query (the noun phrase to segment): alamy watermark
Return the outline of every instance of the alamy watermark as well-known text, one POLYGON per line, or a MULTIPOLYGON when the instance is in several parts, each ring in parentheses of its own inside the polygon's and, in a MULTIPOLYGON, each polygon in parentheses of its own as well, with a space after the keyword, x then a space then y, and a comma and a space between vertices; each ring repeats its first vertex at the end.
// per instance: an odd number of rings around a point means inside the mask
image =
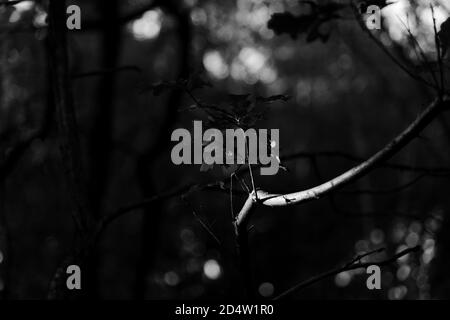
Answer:
POLYGON ((371 5, 367 7, 367 11, 366 12, 362 12, 360 13, 364 15, 364 18, 367 29, 372 30, 380 30, 381 28, 381 10, 379 6, 373 5, 371 5))
POLYGON ((261 165, 260 172, 261 175, 274 175, 278 172, 280 163, 279 154, 279 129, 270 129, 270 135, 268 129, 247 129, 245 132, 242 128, 234 129, 226 129, 224 134, 220 129, 210 128, 203 132, 203 128, 202 121, 194 121, 193 135, 186 129, 181 128, 174 130, 171 137, 171 141, 179 142, 173 147, 171 154, 172 161, 175 165, 188 164, 202 164, 211 165, 216 164, 220 165, 247 164, 261 165))
POLYGON ((80 30, 81 28, 81 9, 79 6, 75 5, 71 5, 67 7, 66 13, 69 15, 66 22, 66 25, 69 30, 80 30))

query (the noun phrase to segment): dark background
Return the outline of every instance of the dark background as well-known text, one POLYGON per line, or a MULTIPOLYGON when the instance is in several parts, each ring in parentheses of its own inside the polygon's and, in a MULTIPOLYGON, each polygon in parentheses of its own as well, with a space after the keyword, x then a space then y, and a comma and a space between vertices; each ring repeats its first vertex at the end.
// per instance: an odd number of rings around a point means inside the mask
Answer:
MULTIPOLYGON (((290 95, 289 102, 277 101, 261 109, 265 117, 255 127, 280 129, 280 156, 304 152, 282 163, 287 169, 274 176, 255 176, 256 186, 271 192, 292 192, 310 187, 338 175, 374 153, 404 129, 433 98, 432 91, 403 72, 365 33, 348 10, 339 21, 327 21, 320 28, 330 39, 305 39, 308 34, 276 34, 266 25, 273 13, 287 11, 297 15, 311 9, 298 1, 241 0, 237 1, 190 0, 138 1, 99 0, 69 2, 82 8, 82 30, 68 31, 69 73, 76 115, 85 183, 83 189, 93 221, 126 205, 185 186, 225 180, 225 190, 203 190, 190 192, 182 199, 181 192, 126 213, 106 227, 83 269, 83 297, 111 299, 217 299, 243 296, 243 286, 234 257, 234 235, 230 212, 230 195, 226 193, 230 175, 219 167, 203 172, 198 165, 172 165, 170 134, 176 128, 192 129, 192 119, 207 119, 200 111, 185 109, 194 103, 183 91, 172 87, 155 96, 152 84, 200 75, 213 85, 195 90, 195 96, 202 101, 227 106, 230 94, 290 95), (208 225, 221 243, 220 247, 199 220, 208 225)), ((251 268, 259 298, 272 298, 295 284, 350 261, 354 255, 385 246, 386 252, 371 257, 367 261, 386 258, 405 248, 420 245, 423 250, 382 268, 382 290, 368 291, 365 270, 347 272, 323 280, 293 294, 291 298, 337 299, 428 299, 449 298, 449 191, 449 115, 442 115, 388 163, 400 165, 380 167, 351 185, 319 200, 289 208, 258 208, 252 218, 249 243, 251 268)), ((74 207, 64 178, 65 164, 60 157, 58 121, 52 96, 54 88, 50 73, 51 58, 46 21, 47 3, 25 1, 16 6, 0 5, 0 295, 4 299, 40 299, 48 296, 50 282, 66 257, 71 255, 79 240, 71 213, 74 207)), ((383 9, 383 30, 372 32, 392 53, 415 73, 430 79, 402 21, 409 21, 413 34, 430 61, 435 57, 433 26, 428 1, 401 1, 383 9)), ((449 16, 450 5, 434 1, 438 26, 449 16)), ((246 198, 235 180, 234 211, 238 212, 246 198)), ((250 185, 248 175, 241 177, 250 185)), ((333 1, 316 1, 323 5, 333 1)))

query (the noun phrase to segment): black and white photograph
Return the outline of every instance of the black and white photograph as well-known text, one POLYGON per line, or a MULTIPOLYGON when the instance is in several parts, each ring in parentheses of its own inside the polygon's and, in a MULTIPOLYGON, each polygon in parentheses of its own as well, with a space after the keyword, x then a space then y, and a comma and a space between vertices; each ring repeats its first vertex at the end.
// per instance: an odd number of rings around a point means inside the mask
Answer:
POLYGON ((0 0, 0 302, 24 300, 105 301, 145 301, 162 312, 158 318, 190 319, 211 318, 272 318, 301 301, 410 300, 450 300, 450 0, 0 0))

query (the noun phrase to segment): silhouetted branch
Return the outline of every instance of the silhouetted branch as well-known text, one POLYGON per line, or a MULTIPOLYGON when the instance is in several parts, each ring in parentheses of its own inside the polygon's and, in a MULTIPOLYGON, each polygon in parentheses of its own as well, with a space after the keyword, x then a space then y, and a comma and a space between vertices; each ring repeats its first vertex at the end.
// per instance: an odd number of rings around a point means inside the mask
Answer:
POLYGON ((370 158, 359 165, 328 181, 315 187, 305 190, 288 194, 273 194, 263 191, 258 191, 259 203, 269 206, 285 206, 297 204, 307 201, 317 199, 351 182, 356 180, 370 172, 381 163, 390 158, 404 147, 422 131, 440 112, 449 106, 449 100, 442 101, 438 99, 430 104, 419 116, 416 120, 401 133, 383 148, 370 158))
POLYGON ((444 66, 442 52, 442 48, 441 43, 437 29, 437 25, 436 20, 434 8, 432 4, 430 2, 430 7, 432 15, 433 23, 433 28, 435 39, 435 44, 437 55, 437 59, 439 67, 440 82, 440 86, 441 94, 445 91, 445 83, 444 70, 444 66))
POLYGON ((330 271, 325 272, 305 281, 302 282, 292 287, 274 298, 274 300, 278 300, 286 297, 298 291, 314 284, 329 277, 334 276, 342 272, 349 271, 362 268, 366 268, 372 265, 381 266, 388 265, 396 261, 400 258, 410 253, 417 252, 421 250, 420 245, 415 247, 406 249, 396 254, 392 257, 388 259, 377 262, 355 263, 355 262, 368 255, 379 252, 380 249, 373 251, 359 257, 359 259, 355 259, 342 267, 337 268, 330 271))
POLYGON ((99 230, 102 230, 111 223, 122 216, 128 213, 153 205, 157 202, 166 200, 175 197, 181 197, 186 196, 194 192, 205 190, 211 190, 215 191, 228 192, 228 191, 222 181, 215 182, 203 184, 192 184, 176 188, 156 195, 131 204, 125 206, 113 212, 106 215, 101 221, 99 225, 99 230))
POLYGON ((253 278, 253 274, 251 270, 250 255, 248 233, 248 222, 251 214, 254 209, 252 205, 255 200, 255 193, 251 193, 248 197, 242 208, 233 223, 235 232, 236 252, 238 261, 241 271, 242 280, 245 285, 246 292, 248 297, 251 298, 255 295, 254 289, 253 278))
MULTIPOLYGON (((224 179, 210 183, 200 184, 195 183, 169 190, 148 198, 130 204, 118 209, 115 211, 106 215, 101 223, 103 228, 122 216, 134 211, 150 206, 155 202, 169 199, 174 197, 178 197, 184 195, 186 196, 194 192, 197 192, 205 190, 212 191, 217 191, 225 193, 229 192, 225 184, 229 179, 228 177, 224 179)), ((415 172, 423 173, 424 175, 437 176, 447 175, 450 174, 450 168, 440 167, 431 167, 413 166, 397 163, 383 163, 378 166, 395 170, 415 172)), ((346 159, 355 162, 364 161, 364 158, 351 155, 343 152, 325 151, 321 152, 297 152, 281 157, 282 161, 291 161, 299 158, 322 157, 328 158, 331 157, 336 157, 346 159)), ((233 188, 233 194, 248 195, 248 193, 233 188)), ((242 171, 248 170, 246 167, 242 171)))
POLYGON ((0 6, 10 6, 18 4, 26 0, 11 0, 9 1, 0 1, 0 6))
MULTIPOLYGON (((281 162, 290 161, 303 158, 305 159, 318 158, 340 158, 348 160, 354 162, 362 162, 368 159, 345 152, 339 151, 299 151, 280 156, 281 162)), ((450 174, 450 167, 437 167, 415 166, 406 164, 391 162, 387 162, 378 164, 377 168, 384 168, 401 171, 410 172, 422 173, 431 176, 446 176, 450 174)), ((248 171, 248 167, 244 166, 239 172, 243 172, 248 171)), ((256 167, 260 167, 257 164, 256 167)))

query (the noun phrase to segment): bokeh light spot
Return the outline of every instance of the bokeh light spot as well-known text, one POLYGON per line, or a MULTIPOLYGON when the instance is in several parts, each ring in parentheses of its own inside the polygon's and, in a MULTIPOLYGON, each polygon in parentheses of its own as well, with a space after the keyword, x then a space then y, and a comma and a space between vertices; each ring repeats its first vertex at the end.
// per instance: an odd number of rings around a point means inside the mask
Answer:
POLYGON ((218 279, 221 275, 222 271, 221 272, 221 268, 217 261, 213 259, 206 261, 203 267, 203 271, 205 275, 208 279, 214 280, 218 279))
POLYGON ((388 298, 391 300, 399 300, 403 299, 406 295, 408 291, 406 286, 402 285, 402 286, 395 287, 390 289, 388 294, 388 298))
POLYGON ((228 66, 219 51, 210 51, 204 54, 203 61, 204 66, 209 73, 216 78, 221 79, 223 79, 227 77, 229 73, 228 66))
POLYGON ((413 247, 417 245, 419 241, 419 235, 416 233, 411 231, 405 240, 406 244, 410 247, 413 247))
POLYGON ((136 20, 132 24, 131 29, 134 36, 137 40, 147 40, 156 38, 159 34, 161 30, 162 22, 162 14, 160 10, 151 10, 146 12, 145 12, 141 18, 136 20))
POLYGON ((274 291, 274 287, 272 283, 268 282, 264 282, 259 286, 258 290, 261 296, 265 297, 269 297, 273 295, 274 291))
POLYGON ((254 48, 250 47, 246 47, 241 50, 239 54, 239 58, 240 60, 247 69, 249 73, 253 74, 257 74, 263 67, 266 61, 266 58, 264 54, 258 50, 254 48))
POLYGON ((373 229, 370 235, 370 239, 373 244, 378 245, 382 243, 383 243, 384 239, 384 234, 382 230, 378 229, 373 229))
POLYGON ((402 265, 397 271, 397 276, 398 280, 403 281, 407 279, 410 274, 411 270, 411 267, 407 265, 402 265))
POLYGON ((170 272, 165 273, 164 277, 164 281, 167 285, 172 286, 176 286, 179 282, 180 279, 179 278, 178 274, 173 271, 168 271, 170 272))
POLYGON ((352 275, 347 271, 339 273, 335 277, 335 282, 336 286, 341 287, 345 287, 349 285, 352 279, 352 275))

